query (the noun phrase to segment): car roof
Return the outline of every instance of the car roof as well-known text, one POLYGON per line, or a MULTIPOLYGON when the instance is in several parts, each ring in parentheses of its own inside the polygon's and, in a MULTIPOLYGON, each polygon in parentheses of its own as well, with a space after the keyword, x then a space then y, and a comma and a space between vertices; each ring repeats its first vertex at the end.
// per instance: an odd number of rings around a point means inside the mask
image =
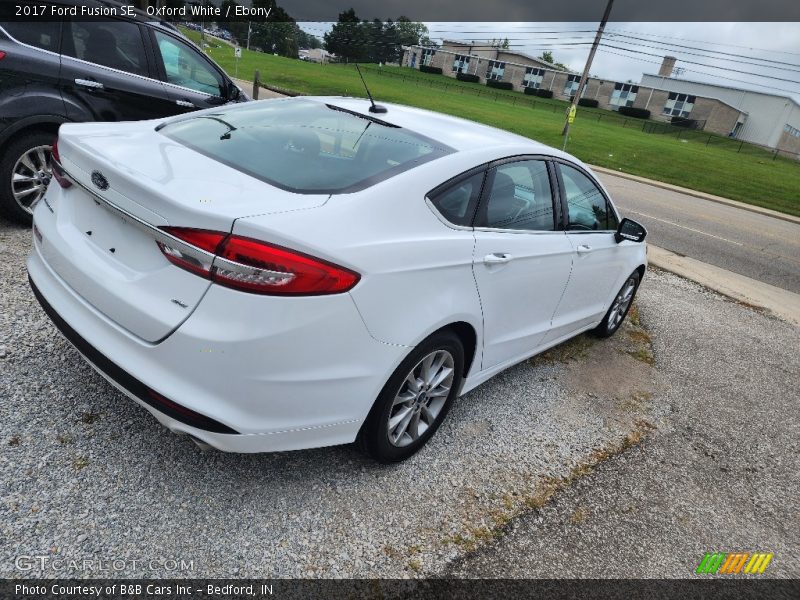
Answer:
POLYGON ((419 133, 459 151, 470 150, 480 147, 511 147, 528 146, 531 153, 540 153, 555 156, 562 156, 575 162, 575 158, 554 148, 520 135, 465 119, 414 107, 391 103, 378 102, 389 110, 384 113, 369 113, 370 104, 368 99, 347 97, 307 97, 303 99, 327 103, 363 115, 368 118, 386 122, 419 133))

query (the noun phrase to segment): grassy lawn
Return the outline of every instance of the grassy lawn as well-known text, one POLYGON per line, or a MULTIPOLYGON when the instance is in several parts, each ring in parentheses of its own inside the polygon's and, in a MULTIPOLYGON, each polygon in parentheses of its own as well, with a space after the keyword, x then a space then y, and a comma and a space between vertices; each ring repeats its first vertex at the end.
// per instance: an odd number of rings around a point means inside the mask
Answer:
MULTIPOLYGON (((626 127, 620 125, 624 120, 608 111, 593 109, 580 109, 572 128, 567 150, 586 162, 800 216, 800 162, 785 158, 774 159, 770 153, 749 145, 744 146, 741 153, 735 152, 738 145, 716 135, 707 146, 709 135, 687 132, 680 140, 674 135, 648 134, 641 131, 641 121, 630 119, 626 127)), ((405 74, 406 79, 376 74, 371 66, 363 72, 373 94, 378 100, 416 106, 462 117, 511 131, 559 148, 564 144, 561 134, 566 102, 549 100, 496 90, 408 69, 383 67, 388 72, 405 74), (478 97, 475 88, 480 88, 483 93, 478 97)), ((354 68, 346 65, 322 65, 244 50, 237 70, 241 79, 251 80, 256 69, 260 69, 262 82, 301 93, 319 95, 341 95, 365 97, 364 89, 354 68)), ((233 48, 213 41, 208 54, 231 75, 235 72, 233 48)), ((188 32, 193 39, 199 39, 197 32, 188 32)))

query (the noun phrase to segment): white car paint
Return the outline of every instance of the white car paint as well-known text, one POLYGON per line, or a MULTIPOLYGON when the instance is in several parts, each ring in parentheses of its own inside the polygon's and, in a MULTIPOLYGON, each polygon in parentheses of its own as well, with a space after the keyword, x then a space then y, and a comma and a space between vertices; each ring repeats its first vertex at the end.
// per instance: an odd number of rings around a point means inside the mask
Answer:
MULTIPOLYGON (((155 126, 168 121, 63 125, 58 138, 61 163, 76 185, 65 189, 54 183, 34 211, 35 242, 28 261, 29 277, 43 299, 75 333, 104 357, 165 398, 238 432, 221 434, 190 425, 149 404, 117 382, 111 382, 151 412, 165 426, 225 451, 252 452, 306 448, 353 442, 382 387, 411 349, 440 328, 460 322, 473 329, 477 342, 461 392, 467 392, 508 367, 599 323, 626 277, 646 263, 645 244, 614 240, 613 232, 511 232, 452 226, 433 207, 426 195, 442 183, 470 169, 500 158, 529 155, 559 159, 591 171, 574 157, 519 136, 452 117, 391 104, 381 119, 450 146, 453 152, 350 194, 301 194, 284 191, 205 156, 162 135, 155 126), (360 273, 361 279, 349 292, 320 296, 286 297, 250 294, 210 282, 168 262, 147 229, 166 225, 218 230, 279 245, 360 273), (92 171, 101 171, 110 183, 104 192, 92 186, 92 171), (484 262, 494 254, 511 256, 507 263, 484 262)), ((344 98, 305 98, 306 102, 329 103, 370 117, 365 100, 344 98)))

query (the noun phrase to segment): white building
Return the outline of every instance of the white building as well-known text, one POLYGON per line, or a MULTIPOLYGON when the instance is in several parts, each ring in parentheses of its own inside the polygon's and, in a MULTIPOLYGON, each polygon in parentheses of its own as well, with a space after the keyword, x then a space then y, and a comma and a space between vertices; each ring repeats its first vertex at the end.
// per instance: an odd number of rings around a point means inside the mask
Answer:
POLYGON ((734 129, 732 136, 748 142, 792 152, 800 152, 800 113, 800 105, 792 97, 690 80, 680 79, 662 75, 644 74, 641 79, 641 85, 667 90, 674 93, 705 97, 718 99, 746 114, 746 119, 734 129))

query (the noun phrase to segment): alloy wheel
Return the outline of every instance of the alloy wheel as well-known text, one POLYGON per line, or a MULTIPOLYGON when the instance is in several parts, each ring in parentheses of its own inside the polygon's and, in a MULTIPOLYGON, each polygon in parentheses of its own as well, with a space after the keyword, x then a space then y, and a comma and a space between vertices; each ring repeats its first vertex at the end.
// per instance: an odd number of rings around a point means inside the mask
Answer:
POLYGON ((613 331, 619 326, 627 311, 632 300, 636 287, 636 278, 632 275, 626 282, 615 299, 608 317, 608 330, 613 331))
POLYGON ((52 176, 51 160, 52 150, 51 145, 41 145, 32 148, 25 152, 16 162, 12 171, 11 187, 14 198, 18 205, 27 213, 32 213, 32 208, 35 204, 44 194, 52 176))
POLYGON ((447 350, 437 350, 425 356, 407 375, 394 399, 389 415, 387 430, 389 441, 394 447, 405 447, 420 438, 435 422, 442 410, 450 393, 455 373, 453 356, 447 350))

